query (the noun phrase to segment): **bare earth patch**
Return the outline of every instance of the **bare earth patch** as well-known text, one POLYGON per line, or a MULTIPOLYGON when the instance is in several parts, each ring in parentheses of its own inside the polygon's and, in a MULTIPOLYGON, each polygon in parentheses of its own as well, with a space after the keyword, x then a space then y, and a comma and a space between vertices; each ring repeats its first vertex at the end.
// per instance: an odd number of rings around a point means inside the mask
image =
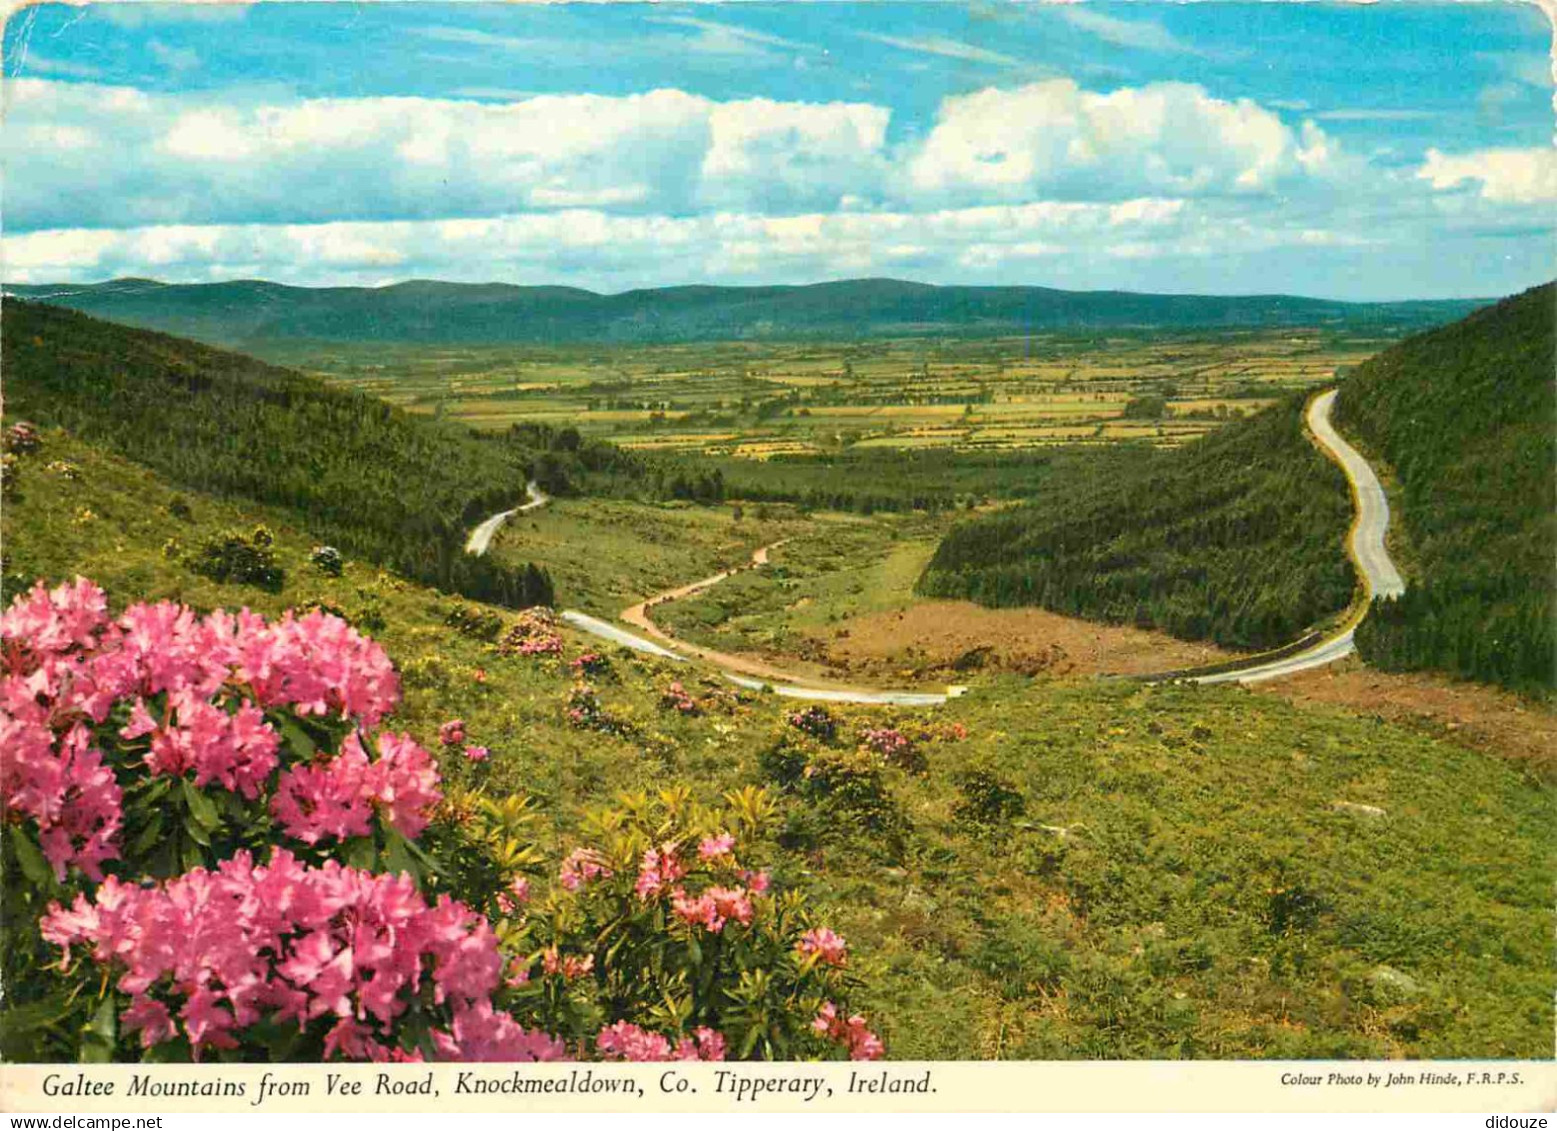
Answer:
POLYGON ((1425 673, 1384 673, 1364 668, 1354 658, 1335 665, 1256 685, 1256 690, 1275 694, 1295 703, 1321 703, 1338 705, 1422 730, 1464 746, 1528 765, 1533 772, 1548 780, 1557 780, 1557 715, 1539 705, 1498 689, 1425 673))
POLYGON ((1240 654, 1208 644, 1185 642, 1157 632, 1092 623, 1033 608, 990 609, 965 601, 928 601, 914 604, 900 611, 887 611, 846 618, 830 631, 812 632, 817 654, 809 656, 848 671, 873 674, 917 672, 1000 670, 1052 675, 1139 674, 1218 663, 1240 654))

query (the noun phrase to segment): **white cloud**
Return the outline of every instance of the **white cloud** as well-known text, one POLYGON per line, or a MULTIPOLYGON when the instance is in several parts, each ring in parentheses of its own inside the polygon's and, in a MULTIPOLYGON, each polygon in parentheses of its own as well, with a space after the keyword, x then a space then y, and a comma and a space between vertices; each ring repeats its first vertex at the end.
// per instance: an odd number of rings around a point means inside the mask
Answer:
POLYGON ((20 282, 117 275, 147 270, 172 279, 214 279, 254 273, 282 281, 354 283, 420 274, 456 279, 502 278, 531 282, 555 281, 563 267, 585 272, 598 285, 715 278, 734 280, 775 272, 799 279, 863 270, 906 261, 951 265, 971 249, 986 259, 1032 255, 1039 245, 1060 251, 1101 251, 1114 244, 1181 229, 1182 201, 1134 200, 1111 205, 1047 202, 926 212, 812 213, 777 217, 753 213, 719 212, 687 217, 614 215, 590 208, 461 220, 348 222, 308 225, 162 225, 112 231, 71 229, 5 235, 2 245, 7 278, 20 282))
POLYGON ((916 36, 894 36, 876 33, 860 32, 859 37, 905 51, 999 66, 1021 66, 1021 61, 1011 56, 941 36, 934 35, 916 36))
POLYGON ((1159 25, 1148 21, 1124 20, 1095 11, 1086 6, 1072 4, 1059 9, 1059 16, 1073 26, 1119 46, 1150 51, 1184 53, 1195 53, 1193 48, 1179 40, 1159 25))
POLYGON ((704 53, 726 55, 751 55, 766 56, 770 54, 763 48, 776 47, 796 51, 811 50, 807 45, 777 36, 719 22, 686 15, 658 17, 654 22, 667 25, 691 28, 699 34, 687 43, 687 48, 704 53))
POLYGON ((608 207, 628 211, 686 212, 705 206, 791 209, 836 206, 844 195, 879 192, 889 110, 864 103, 718 102, 670 88, 623 96, 545 95, 498 103, 416 98, 319 99, 247 105, 35 79, 10 83, 7 131, 14 138, 47 136, 37 131, 62 130, 76 142, 70 151, 12 143, 6 205, 9 226, 24 228, 191 222, 285 221, 499 214, 526 208, 608 207))
POLYGON ((1451 190, 1471 182, 1479 183, 1479 197, 1494 203, 1525 204, 1557 202, 1557 151, 1550 147, 1485 149, 1457 155, 1446 154, 1430 148, 1416 176, 1430 183, 1434 190, 1451 190))
MULTIPOLYGON (((1557 197, 1557 163, 1548 149, 1430 152, 1421 167, 1366 163, 1309 119, 1293 125, 1264 105, 1216 98, 1198 86, 1163 82, 1096 93, 1063 79, 945 98, 928 134, 893 138, 889 109, 869 102, 716 101, 673 88, 620 96, 539 94, 495 102, 410 98, 244 101, 22 78, 6 83, 6 278, 23 282, 148 273, 181 280, 260 275, 300 283, 371 283, 413 276, 574 283, 605 289, 680 281, 771 281, 888 273, 948 281, 1041 281, 1024 272, 1055 271, 1055 284, 1146 285, 1112 273, 1121 262, 1197 264, 1278 254, 1339 254, 1355 246, 1428 247, 1442 240, 1513 240, 1507 233, 1549 224, 1549 203, 1557 197)), ((1221 289, 1210 266, 1200 266, 1201 289, 1221 289)))
POLYGON ((1300 139, 1276 114, 1248 100, 1216 100, 1197 85, 1158 83, 1101 94, 1083 90, 1070 80, 1056 78, 1010 90, 990 88, 944 101, 936 125, 909 166, 914 184, 929 193, 953 196, 990 195, 1008 199, 1048 194, 1074 198, 1116 198, 1145 193, 1188 195, 1266 191, 1295 173, 1321 173, 1329 141, 1317 127, 1308 127, 1300 139))
POLYGON ((771 210, 791 211, 825 201, 833 205, 854 194, 877 195, 886 166, 883 149, 891 111, 870 104, 799 104, 757 99, 713 105, 709 117, 711 139, 701 166, 701 201, 714 206, 737 206, 759 199, 771 210))

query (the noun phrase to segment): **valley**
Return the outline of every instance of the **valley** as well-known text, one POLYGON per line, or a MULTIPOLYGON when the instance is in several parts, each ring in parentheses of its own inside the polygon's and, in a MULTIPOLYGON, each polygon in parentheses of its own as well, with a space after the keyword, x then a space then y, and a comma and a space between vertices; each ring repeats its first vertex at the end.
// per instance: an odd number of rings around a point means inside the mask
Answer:
MULTIPOLYGON (((1437 676, 1381 673, 1355 658, 1253 686, 1150 683, 1135 677, 1233 662, 1369 607, 1343 549, 1354 517, 1347 477, 1305 437, 1306 394, 1329 372, 1274 385, 1262 411, 1222 419, 1194 443, 1039 445, 1002 452, 869 450, 762 459, 624 448, 561 421, 484 431, 420 407, 376 409, 378 397, 165 338, 7 304, 8 399, 33 421, 32 440, 8 442, 4 523, 6 597, 83 574, 105 587, 112 609, 156 599, 279 617, 289 608, 337 615, 384 647, 404 688, 392 722, 437 755, 444 797, 427 837, 483 858, 463 807, 501 798, 524 807, 523 861, 562 855, 623 814, 690 805, 712 815, 744 796, 743 849, 848 939, 853 996, 894 1059, 1537 1056, 1551 1033, 1548 855, 1556 821, 1550 708, 1537 698, 1437 676), (420 480, 396 505, 444 508, 427 559, 404 558, 382 528, 320 508, 300 483, 282 490, 227 459, 216 421, 260 419, 291 462, 340 478, 327 452, 348 425, 361 485, 395 482, 368 427, 401 429, 420 480), (150 388, 183 406, 176 460, 61 379, 83 373, 131 405, 150 388), (482 588, 490 578, 544 579, 550 611, 482 588), (483 754, 475 761, 442 742, 452 719, 483 754), (293 430, 296 412, 335 412, 330 430, 293 430), (1076 588, 1030 586, 1022 577, 1035 563, 1076 588)), ((11 1027, 11 1054, 61 1056, 60 1035, 11 1027)), ((517 866, 549 901, 569 898, 534 861, 517 866)))

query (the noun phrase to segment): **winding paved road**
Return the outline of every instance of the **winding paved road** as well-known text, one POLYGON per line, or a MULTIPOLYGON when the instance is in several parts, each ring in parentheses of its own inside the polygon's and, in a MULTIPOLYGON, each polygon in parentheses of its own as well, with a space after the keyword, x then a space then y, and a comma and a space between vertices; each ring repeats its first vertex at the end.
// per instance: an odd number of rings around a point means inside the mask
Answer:
POLYGON ((466 552, 478 556, 484 555, 498 528, 511 516, 541 507, 550 501, 550 497, 540 491, 536 482, 532 479, 526 486, 527 502, 519 507, 493 515, 484 521, 473 530, 466 544, 466 552))
POLYGON ((1337 392, 1333 388, 1314 398, 1307 412, 1307 424, 1322 448, 1342 467, 1352 488, 1356 515, 1347 546, 1364 584, 1365 598, 1360 609, 1342 628, 1304 651, 1275 661, 1206 676, 1184 677, 1198 683, 1253 683, 1284 676, 1332 663, 1355 651, 1354 631, 1368 611, 1368 604, 1375 596, 1394 597, 1404 592, 1405 585, 1383 542, 1389 523, 1389 508, 1382 486, 1368 462, 1335 431, 1330 419, 1337 392))
MULTIPOLYGON (((1333 388, 1313 398, 1305 419, 1318 444, 1342 467, 1352 489, 1356 516, 1346 545, 1365 587, 1365 600, 1342 627, 1307 649, 1284 658, 1201 676, 1187 674, 1175 678, 1206 684, 1233 682, 1247 684, 1273 679, 1333 663, 1355 651, 1354 633, 1375 596, 1400 596, 1405 585, 1384 544, 1390 513, 1382 486, 1368 462, 1335 431, 1330 419, 1337 392, 1333 388)), ((658 595, 623 611, 620 618, 656 638, 659 642, 573 609, 561 612, 562 619, 576 628, 628 648, 685 663, 694 657, 717 667, 728 680, 751 689, 770 688, 780 695, 809 700, 909 706, 935 705, 961 694, 966 688, 952 686, 940 693, 879 690, 834 685, 786 673, 759 660, 708 649, 679 640, 656 625, 647 614, 654 605, 701 592, 745 569, 766 565, 771 545, 754 551, 751 566, 734 568, 658 595)), ((509 516, 544 505, 548 500, 533 481, 527 485, 530 502, 487 519, 470 534, 467 552, 484 554, 495 531, 509 516)))

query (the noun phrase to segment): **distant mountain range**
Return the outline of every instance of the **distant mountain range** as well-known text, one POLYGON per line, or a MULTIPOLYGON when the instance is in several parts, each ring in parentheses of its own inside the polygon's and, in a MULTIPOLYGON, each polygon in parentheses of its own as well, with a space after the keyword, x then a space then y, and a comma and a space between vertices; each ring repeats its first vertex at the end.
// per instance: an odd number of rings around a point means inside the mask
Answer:
POLYGON ((284 341, 451 343, 671 342, 752 339, 811 339, 844 340, 949 334, 998 335, 1070 329, 1320 327, 1409 331, 1453 321, 1485 303, 1480 300, 1351 303, 1290 296, 1211 296, 1069 291, 1040 287, 939 286, 885 279, 864 279, 799 286, 739 287, 691 286, 636 290, 610 296, 567 287, 410 281, 377 288, 307 288, 245 280, 206 284, 171 284, 127 277, 99 284, 7 285, 5 293, 71 308, 124 324, 182 335, 217 345, 248 348, 284 341))

